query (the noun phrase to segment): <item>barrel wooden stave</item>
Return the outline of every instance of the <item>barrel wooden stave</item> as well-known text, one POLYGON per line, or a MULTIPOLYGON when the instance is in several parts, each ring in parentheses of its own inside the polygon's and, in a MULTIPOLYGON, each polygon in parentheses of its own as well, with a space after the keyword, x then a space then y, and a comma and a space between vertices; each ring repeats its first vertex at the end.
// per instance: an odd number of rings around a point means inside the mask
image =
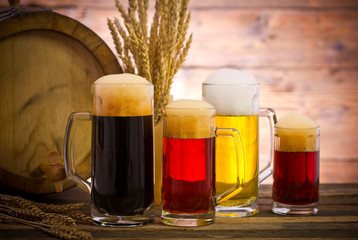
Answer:
MULTIPOLYGON (((120 72, 120 68, 116 58, 106 44, 93 32, 75 20, 56 13, 43 11, 36 12, 19 12, 0 21, 0 88, 2 92, 0 96, 0 125, 1 129, 0 142, 0 183, 21 191, 32 193, 49 193, 55 191, 54 185, 39 169, 40 163, 47 160, 47 153, 51 150, 57 150, 63 156, 64 134, 68 117, 71 112, 78 111, 91 111, 91 84, 98 78, 106 74, 120 72)), ((79 126, 75 140, 75 156, 78 174, 87 179, 91 173, 90 158, 90 122, 79 126)), ((72 182, 67 179, 62 182, 64 189, 74 186, 72 182)))

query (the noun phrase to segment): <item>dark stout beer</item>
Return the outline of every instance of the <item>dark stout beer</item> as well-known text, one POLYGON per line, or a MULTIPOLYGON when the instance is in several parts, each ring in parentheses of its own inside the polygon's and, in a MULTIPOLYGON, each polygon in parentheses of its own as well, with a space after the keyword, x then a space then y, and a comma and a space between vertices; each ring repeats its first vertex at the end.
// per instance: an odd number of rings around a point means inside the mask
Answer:
POLYGON ((124 73, 122 74, 111 74, 101 77, 92 84, 92 112, 80 112, 72 113, 69 119, 66 131, 64 152, 66 173, 78 185, 91 194, 91 215, 94 223, 104 226, 122 226, 133 227, 151 223, 154 219, 154 175, 153 170, 154 165, 153 138, 153 85, 143 78, 134 74, 124 73), (91 183, 76 174, 73 164, 73 138, 75 134, 75 126, 78 121, 92 121, 92 142, 91 146, 92 158, 92 164, 91 183))
POLYGON ((152 203, 154 198, 153 179, 153 145, 152 116, 119 117, 97 116, 94 115, 92 122, 92 159, 96 159, 92 163, 92 202, 96 209, 103 214, 118 215, 130 215, 141 214, 152 203))

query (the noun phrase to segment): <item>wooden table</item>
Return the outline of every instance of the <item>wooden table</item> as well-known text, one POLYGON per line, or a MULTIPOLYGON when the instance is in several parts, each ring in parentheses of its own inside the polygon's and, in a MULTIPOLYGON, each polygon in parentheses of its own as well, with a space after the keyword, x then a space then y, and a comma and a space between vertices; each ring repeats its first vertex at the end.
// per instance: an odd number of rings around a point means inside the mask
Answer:
MULTIPOLYGON (((237 218, 217 218, 215 223, 208 226, 192 228, 174 227, 166 226, 160 223, 159 208, 155 223, 141 227, 133 228, 108 228, 92 225, 78 224, 79 229, 91 232, 94 238, 109 239, 142 239, 146 238, 157 239, 187 239, 196 238, 200 239, 209 238, 241 238, 260 239, 264 238, 287 239, 307 239, 311 238, 330 239, 340 238, 349 239, 358 239, 358 184, 322 184, 320 187, 320 208, 319 213, 315 216, 279 216, 272 213, 271 208, 272 201, 271 196, 271 185, 264 185, 260 186, 260 211, 255 217, 237 218)), ((0 239, 21 239, 25 238, 38 239, 51 239, 51 236, 26 226, 18 225, 0 224, 0 239)), ((89 201, 89 196, 77 187, 64 192, 36 197, 35 200, 51 203, 69 203, 89 201)))

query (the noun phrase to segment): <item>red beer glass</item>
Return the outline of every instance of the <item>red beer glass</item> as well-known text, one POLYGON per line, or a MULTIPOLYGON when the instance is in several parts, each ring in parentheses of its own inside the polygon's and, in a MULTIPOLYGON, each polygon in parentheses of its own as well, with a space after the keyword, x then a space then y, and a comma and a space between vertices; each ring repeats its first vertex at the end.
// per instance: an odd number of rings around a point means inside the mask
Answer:
POLYGON ((273 187, 272 198, 273 196, 273 206, 272 211, 277 214, 283 215, 292 214, 305 214, 312 215, 317 213, 319 208, 319 152, 320 128, 316 127, 303 129, 298 129, 275 127, 275 147, 274 156, 273 187))
POLYGON ((236 129, 220 129, 216 128, 215 119, 215 108, 206 102, 197 100, 179 100, 171 103, 164 109, 163 136, 163 157, 162 192, 162 222, 167 225, 186 226, 197 226, 206 225, 214 222, 215 214, 215 204, 231 197, 232 194, 242 190, 244 175, 244 161, 242 151, 241 141, 239 133, 236 129), (216 136, 229 136, 234 140, 239 166, 236 185, 219 196, 216 196, 215 187, 215 140, 216 136))

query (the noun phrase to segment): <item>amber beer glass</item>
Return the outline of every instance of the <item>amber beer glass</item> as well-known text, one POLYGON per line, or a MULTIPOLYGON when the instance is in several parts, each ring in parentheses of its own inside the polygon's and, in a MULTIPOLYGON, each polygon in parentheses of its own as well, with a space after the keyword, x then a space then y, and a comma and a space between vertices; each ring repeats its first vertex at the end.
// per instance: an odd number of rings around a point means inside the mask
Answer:
MULTIPOLYGON (((221 216, 240 217, 253 215, 258 212, 258 206, 257 202, 258 192, 258 184, 268 177, 272 172, 271 168, 273 144, 270 144, 270 154, 267 165, 259 172, 259 117, 266 117, 269 123, 271 140, 273 137, 273 126, 276 119, 275 112, 271 109, 259 109, 259 85, 255 78, 250 74, 239 70, 229 69, 221 69, 209 76, 203 84, 203 99, 211 104, 215 107, 217 112, 216 121, 217 126, 221 128, 234 128, 239 131, 242 139, 245 159, 245 170, 244 186, 241 192, 237 192, 233 197, 220 203, 216 208, 216 215, 221 216)), ((227 188, 235 184, 238 164, 229 138, 221 138, 216 141, 216 190, 218 194, 222 193, 227 188)))
POLYGON ((273 206, 272 211, 277 214, 284 215, 292 214, 313 215, 317 213, 319 209, 319 159, 320 127, 298 129, 296 128, 284 128, 275 126, 275 144, 273 182, 273 190, 272 194, 273 202, 273 206))
POLYGON ((215 109, 207 102, 196 100, 179 100, 169 103, 164 112, 163 127, 163 161, 162 194, 162 222, 167 225, 186 226, 200 226, 209 224, 214 222, 216 204, 231 196, 233 192, 238 192, 242 189, 243 177, 244 179, 243 166, 244 162, 242 154, 242 149, 239 132, 234 129, 220 129, 216 128, 215 119, 215 109), (236 172, 236 180, 235 184, 216 197, 215 184, 215 146, 216 136, 230 136, 233 142, 233 151, 239 153, 235 156, 239 168, 236 172))
POLYGON ((93 112, 77 112, 70 115, 66 131, 64 151, 66 175, 91 194, 91 214, 95 223, 106 226, 139 226, 152 222, 154 217, 153 201, 154 197, 153 162, 153 85, 143 78, 132 74, 106 75, 92 84, 93 112), (86 120, 92 121, 92 170, 91 183, 78 176, 75 171, 73 155, 73 141, 77 123, 86 120))

